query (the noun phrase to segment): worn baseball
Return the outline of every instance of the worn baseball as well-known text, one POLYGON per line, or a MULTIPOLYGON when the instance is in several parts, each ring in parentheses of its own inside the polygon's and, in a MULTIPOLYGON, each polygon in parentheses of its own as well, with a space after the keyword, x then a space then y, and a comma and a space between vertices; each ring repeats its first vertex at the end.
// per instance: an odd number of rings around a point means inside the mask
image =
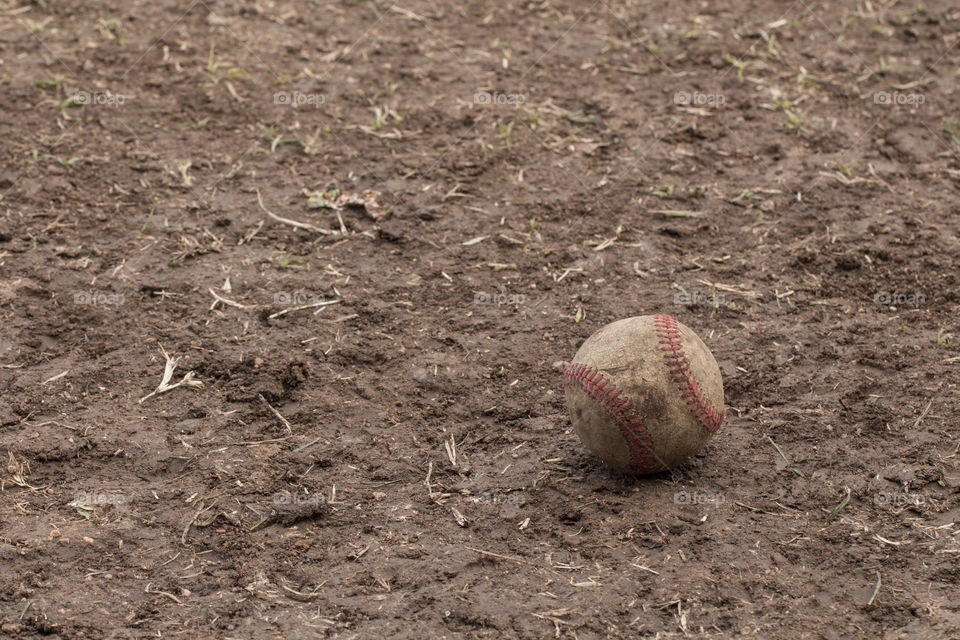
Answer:
POLYGON ((585 446, 614 469, 631 474, 656 473, 678 465, 699 451, 720 427, 725 417, 723 386, 719 368, 711 352, 693 331, 668 314, 623 319, 604 326, 584 342, 563 374, 566 402, 574 429, 585 446))

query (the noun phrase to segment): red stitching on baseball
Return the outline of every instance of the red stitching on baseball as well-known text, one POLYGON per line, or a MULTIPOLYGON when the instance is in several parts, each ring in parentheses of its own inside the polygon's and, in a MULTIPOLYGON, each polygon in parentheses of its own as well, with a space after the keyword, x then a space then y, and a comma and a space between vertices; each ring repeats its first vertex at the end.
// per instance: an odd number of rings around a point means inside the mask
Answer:
POLYGON ((713 434, 719 429, 725 419, 725 408, 715 408, 702 390, 691 370, 689 362, 683 350, 677 321, 671 315, 659 314, 654 317, 654 323, 665 361, 688 404, 702 426, 713 434))
POLYGON ((653 444, 643 424, 642 418, 627 400, 620 395, 613 382, 605 378, 602 373, 582 364, 570 363, 563 374, 563 387, 575 384, 606 409, 609 416, 619 428, 629 447, 630 453, 630 471, 637 473, 646 473, 656 468, 653 444))

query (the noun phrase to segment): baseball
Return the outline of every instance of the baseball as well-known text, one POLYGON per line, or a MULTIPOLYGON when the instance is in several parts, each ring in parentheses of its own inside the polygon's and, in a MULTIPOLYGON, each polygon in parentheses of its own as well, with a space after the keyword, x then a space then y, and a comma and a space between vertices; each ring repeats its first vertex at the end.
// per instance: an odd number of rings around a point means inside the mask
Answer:
POLYGON ((676 466, 695 454, 720 427, 725 417, 723 386, 719 368, 711 352, 693 331, 668 314, 627 318, 606 325, 585 341, 563 374, 566 402, 574 429, 585 446, 615 470, 633 474, 656 473, 676 466))

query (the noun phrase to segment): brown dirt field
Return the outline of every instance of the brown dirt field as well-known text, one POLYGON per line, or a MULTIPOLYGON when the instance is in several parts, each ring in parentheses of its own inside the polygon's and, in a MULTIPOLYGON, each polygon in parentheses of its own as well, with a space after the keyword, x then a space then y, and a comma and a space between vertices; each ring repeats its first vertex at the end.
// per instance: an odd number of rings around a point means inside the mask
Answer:
POLYGON ((0 5, 0 449, 8 464, 0 492, 0 636, 7 638, 959 638, 960 562, 960 348, 960 12, 952 2, 669 2, 538 0, 506 3, 225 1, 63 3, 9 0, 0 5), (609 471, 575 438, 563 401, 561 370, 585 338, 613 319, 669 312, 702 336, 724 373, 728 420, 700 455, 672 472, 634 479, 609 471), (171 382, 196 381, 153 396, 165 367, 161 347, 178 361, 171 382), (339 193, 355 203, 331 208, 339 193))

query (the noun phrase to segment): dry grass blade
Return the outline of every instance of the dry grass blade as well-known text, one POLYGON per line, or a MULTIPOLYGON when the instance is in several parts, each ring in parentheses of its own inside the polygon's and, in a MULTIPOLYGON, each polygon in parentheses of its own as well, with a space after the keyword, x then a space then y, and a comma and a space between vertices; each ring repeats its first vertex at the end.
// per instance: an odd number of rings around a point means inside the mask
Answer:
POLYGON ((607 248, 613 245, 617 238, 613 236, 612 238, 608 238, 604 240, 592 249, 596 252, 602 251, 607 248))
POLYGON ((562 274, 558 277, 554 275, 556 282, 562 281, 565 277, 571 273, 583 273, 583 267, 572 267, 570 268, 565 268, 562 274))
POLYGON ((323 301, 310 304, 292 307, 284 309, 269 316, 269 319, 274 319, 295 311, 319 307, 324 307, 329 305, 338 304, 341 300, 334 300, 330 301, 323 301))
POLYGON ((833 520, 839 513, 849 502, 851 495, 851 490, 849 487, 845 487, 846 493, 844 497, 838 505, 834 509, 825 520, 825 524, 827 524, 833 520))
POLYGON ((403 15, 409 19, 417 21, 423 24, 426 24, 426 19, 415 13, 407 9, 402 8, 394 6, 390 6, 389 10, 403 15))
POLYGON ((879 571, 876 571, 877 579, 874 590, 868 602, 867 601, 867 606, 872 606, 878 594, 882 584, 881 575, 879 571))
POLYGON ((26 477, 29 472, 29 467, 28 463, 19 463, 13 453, 9 452, 8 466, 7 469, 9 478, 0 482, 0 490, 5 489, 5 484, 8 480, 16 486, 33 489, 34 487, 27 482, 26 477))
POLYGON ((542 566, 533 562, 520 558, 509 556, 488 551, 478 548, 464 545, 464 548, 470 551, 486 556, 523 564, 539 568, 543 568, 542 566))
POLYGON ((172 358, 160 345, 160 349, 165 358, 165 364, 164 371, 161 382, 154 391, 139 400, 141 404, 150 397, 164 393, 181 386, 186 386, 198 388, 203 386, 203 382, 194 377, 194 372, 190 371, 178 382, 170 384, 179 358, 172 358))
POLYGON ((913 426, 914 429, 918 428, 923 420, 927 415, 932 405, 932 400, 930 400, 919 416, 916 420, 913 426))
POLYGON ((655 575, 661 575, 660 572, 646 566, 634 563, 630 563, 630 565, 637 568, 655 575))
POLYGON ((321 228, 313 225, 281 217, 268 210, 264 205, 259 189, 257 187, 256 192, 259 206, 268 216, 277 221, 294 227, 315 232, 325 235, 334 235, 336 231, 321 228))
POLYGON ((444 447, 449 460, 450 460, 452 466, 457 466, 457 458, 456 443, 453 435, 452 434, 449 441, 444 441, 444 447))
POLYGON ((668 217, 691 218, 702 217, 705 215, 701 212, 691 210, 669 209, 654 209, 649 212, 659 214, 668 217))
POLYGON ((517 263, 499 263, 489 262, 484 265, 491 268, 495 271, 500 271, 510 269, 517 269, 517 263))
POLYGON ((782 450, 776 443, 771 436, 767 435, 768 439, 783 459, 792 470, 801 477, 806 477, 800 470, 793 467, 793 464, 790 459, 786 456, 782 450))
POLYGON ((66 370, 58 374, 53 376, 43 381, 40 385, 45 385, 51 382, 53 382, 62 378, 68 374, 70 370, 66 370))
POLYGON ((700 283, 715 289, 722 291, 736 294, 753 299, 759 299, 763 297, 763 293, 748 289, 746 285, 728 285, 717 282, 713 282, 703 279, 697 279, 700 283))

